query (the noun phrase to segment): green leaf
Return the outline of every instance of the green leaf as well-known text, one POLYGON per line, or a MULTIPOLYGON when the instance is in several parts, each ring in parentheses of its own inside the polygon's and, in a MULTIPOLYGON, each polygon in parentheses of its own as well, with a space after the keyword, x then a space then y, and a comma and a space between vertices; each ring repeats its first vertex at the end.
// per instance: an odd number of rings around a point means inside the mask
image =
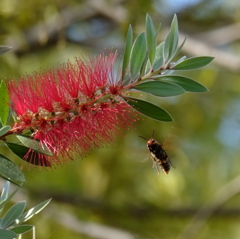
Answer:
POLYGON ((164 62, 165 62, 164 53, 164 45, 165 43, 163 42, 159 44, 156 49, 156 53, 153 67, 153 70, 156 70, 163 66, 164 62))
POLYGON ((28 220, 38 213, 42 210, 50 203, 51 199, 48 199, 32 208, 26 212, 24 213, 16 220, 15 225, 20 224, 28 220))
POLYGON ((0 229, 0 238, 3 239, 16 239, 17 238, 17 234, 11 231, 6 230, 2 229, 0 229))
POLYGON ((7 132, 11 130, 11 127, 7 125, 8 126, 3 126, 0 130, 0 136, 2 136, 6 134, 7 132))
POLYGON ((22 145, 17 144, 8 142, 5 142, 10 149, 19 157, 29 163, 40 166, 49 167, 51 166, 51 162, 43 155, 33 150, 31 153, 30 157, 25 157, 27 153, 29 150, 29 148, 22 145))
POLYGON ((10 181, 15 184, 19 185, 20 186, 25 182, 25 178, 24 175, 17 165, 15 164, 7 158, 1 154, 0 155, 0 177, 2 177, 10 181))
POLYGON ((10 182, 8 181, 6 181, 5 185, 2 191, 0 198, 0 202, 5 201, 7 199, 9 191, 10 186, 10 182))
POLYGON ((17 234, 23 234, 33 229, 34 226, 32 225, 25 225, 27 224, 23 225, 16 226, 12 228, 11 227, 11 231, 12 231, 17 234))
POLYGON ((136 85, 134 88, 140 91, 146 92, 154 95, 163 97, 174 96, 182 94, 186 91, 181 87, 179 85, 167 82, 153 81, 149 81, 147 82, 146 82, 136 85))
POLYGON ((0 226, 3 229, 9 227, 13 222, 14 224, 15 220, 19 218, 22 214, 26 206, 26 201, 21 201, 23 202, 19 202, 12 206, 7 212, 2 219, 0 226))
POLYGON ((211 62, 211 61, 215 58, 206 56, 203 56, 199 57, 195 57, 189 58, 185 60, 178 64, 177 64, 173 67, 170 69, 177 70, 192 70, 200 68, 205 66, 211 62))
POLYGON ((7 142, 5 142, 7 145, 13 152, 14 153, 19 157, 22 159, 24 159, 24 157, 27 153, 29 149, 29 148, 19 144, 7 142))
POLYGON ((146 38, 145 33, 140 33, 134 42, 131 53, 130 66, 131 75, 133 76, 137 74, 141 69, 145 59, 146 55, 146 38))
MULTIPOLYGON (((142 66, 140 70, 140 73, 138 73, 136 75, 140 74, 139 75, 139 76, 143 76, 146 71, 148 66, 147 65, 148 61, 149 63, 148 54, 146 54, 146 55, 143 62, 142 66)), ((140 78, 139 77, 137 78, 136 79, 136 80, 140 78)), ((133 82, 135 82, 134 80, 133 82)))
POLYGON ((132 49, 133 39, 133 32, 132 27, 130 24, 127 35, 125 48, 123 60, 122 71, 122 75, 123 79, 126 74, 128 65, 130 61, 131 49, 132 49))
POLYGON ((52 152, 46 147, 46 145, 39 144, 41 143, 38 141, 25 136, 19 135, 15 136, 20 140, 20 142, 29 148, 33 149, 35 151, 39 152, 41 154, 49 156, 53 156, 52 152))
POLYGON ((13 48, 9 46, 0 46, 0 55, 2 55, 6 53, 7 52, 13 48))
POLYGON ((140 100, 135 98, 129 97, 124 97, 128 104, 136 110, 144 115, 159 121, 171 121, 173 120, 169 113, 157 106, 148 102, 140 100))
POLYGON ((2 212, 4 208, 5 202, 7 200, 10 186, 10 182, 8 181, 6 181, 5 185, 2 191, 0 198, 0 213, 2 212))
POLYGON ((177 60, 176 64, 177 64, 184 61, 187 57, 186 56, 182 56, 181 58, 177 60))
POLYGON ((186 41, 187 37, 186 35, 183 41, 179 47, 177 49, 172 55, 169 59, 168 62, 171 62, 180 52, 186 41))
POLYGON ((178 37, 179 39, 178 32, 178 22, 177 17, 175 14, 174 17, 172 21, 170 31, 167 36, 165 41, 164 48, 164 53, 165 59, 168 59, 172 57, 172 56, 175 52, 177 48, 178 44, 178 37))
POLYGON ((184 89, 185 91, 194 92, 204 92, 208 91, 208 89, 199 83, 189 78, 183 76, 175 75, 168 75, 164 76, 161 76, 155 79, 160 81, 173 83, 178 85, 184 89))
POLYGON ((156 38, 156 34, 155 29, 151 18, 147 13, 146 18, 146 30, 147 44, 147 48, 149 56, 149 60, 151 64, 152 65, 153 65, 155 57, 156 48, 157 44, 156 38))
POLYGON ((7 123, 7 122, 9 110, 10 100, 8 92, 6 82, 2 80, 0 84, 0 120, 3 126, 4 125, 7 123))
MULTIPOLYGON (((5 199, 3 194, 4 193, 2 193, 0 205, 0 212, 2 212, 5 206, 8 202, 12 200, 13 197, 19 189, 19 187, 17 187, 8 197, 7 195, 8 191, 5 196, 6 196, 5 199)), ((6 183, 7 186, 7 182, 10 186, 10 182, 8 180, 6 183)), ((2 219, 1 220, 2 222, 2 219)))
POLYGON ((151 64, 149 60, 150 59, 148 59, 145 69, 145 74, 146 74, 150 72, 152 68, 151 69, 151 64))

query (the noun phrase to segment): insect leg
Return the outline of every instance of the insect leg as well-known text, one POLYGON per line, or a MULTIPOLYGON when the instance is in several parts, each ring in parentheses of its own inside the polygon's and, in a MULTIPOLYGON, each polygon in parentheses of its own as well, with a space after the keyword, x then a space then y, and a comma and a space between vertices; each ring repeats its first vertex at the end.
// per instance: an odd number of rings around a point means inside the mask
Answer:
POLYGON ((170 159, 168 158, 169 161, 172 167, 175 168, 175 167, 172 163, 170 159))
POLYGON ((159 167, 159 166, 155 159, 151 156, 152 162, 153 162, 153 166, 151 167, 156 168, 158 175, 160 174, 159 167))
POLYGON ((155 167, 157 170, 158 176, 160 174, 159 167, 158 163, 156 162, 154 162, 155 166, 155 167))

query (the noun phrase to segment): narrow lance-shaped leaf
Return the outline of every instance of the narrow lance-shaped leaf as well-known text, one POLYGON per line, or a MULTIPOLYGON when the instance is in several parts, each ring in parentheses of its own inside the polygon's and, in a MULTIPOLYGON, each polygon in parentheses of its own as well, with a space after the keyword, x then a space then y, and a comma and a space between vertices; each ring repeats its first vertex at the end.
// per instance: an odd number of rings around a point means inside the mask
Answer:
POLYGON ((28 220, 34 216, 34 215, 38 213, 42 210, 50 203, 51 199, 48 199, 41 203, 30 209, 26 212, 21 215, 16 221, 14 225, 20 224, 28 220))
POLYGON ((8 92, 6 82, 2 80, 0 84, 0 120, 2 124, 2 125, 6 125, 8 117, 9 109, 10 100, 8 92))
POLYGON ((7 126, 3 126, 0 130, 0 136, 2 136, 6 134, 6 133, 10 131, 11 128, 8 124, 7 126))
POLYGON ((11 231, 17 234, 23 234, 33 229, 33 225, 29 225, 23 224, 25 225, 14 226, 16 227, 11 228, 11 231))
POLYGON ((29 148, 25 146, 19 144, 7 142, 5 142, 9 148, 10 149, 12 150, 14 154, 15 154, 22 159, 29 163, 40 166, 49 167, 52 165, 50 161, 43 155, 38 152, 33 150, 31 153, 31 157, 25 157, 29 150, 29 148))
POLYGON ((156 38, 156 34, 155 29, 151 18, 147 13, 146 18, 146 31, 147 43, 147 47, 149 58, 149 62, 150 60, 151 65, 153 65, 155 57, 156 48, 157 44, 156 38))
POLYGON ((0 229, 0 238, 5 239, 13 239, 17 238, 17 234, 11 231, 6 230, 2 229, 0 229))
POLYGON ((22 159, 24 158, 24 157, 27 153, 29 149, 28 147, 18 144, 9 142, 5 142, 11 151, 15 154, 22 159))
POLYGON ((8 181, 6 181, 5 186, 3 188, 0 198, 0 202, 5 201, 7 199, 9 191, 10 186, 10 182, 8 181))
POLYGON ((176 84, 183 88, 185 91, 196 92, 204 92, 208 91, 208 89, 199 83, 189 78, 184 76, 174 75, 164 75, 166 76, 161 76, 157 78, 154 79, 156 80, 166 82, 168 82, 176 84))
POLYGON ((178 64, 171 68, 174 70, 192 70, 200 68, 205 66, 211 62, 211 61, 215 58, 206 56, 203 56, 199 57, 195 57, 189 58, 185 60, 178 64))
POLYGON ((147 70, 149 61, 148 54, 146 54, 143 62, 140 70, 140 72, 139 74, 138 72, 139 76, 143 76, 144 74, 147 70))
POLYGON ((150 61, 148 60, 146 65, 145 68, 145 74, 149 73, 152 69, 150 61))
MULTIPOLYGON (((0 212, 2 212, 6 204, 11 201, 15 194, 16 194, 20 187, 16 187, 16 188, 8 197, 3 200, 1 200, 0 205, 0 210, 1 208, 0 212)), ((7 180, 6 185, 8 183, 10 186, 10 182, 8 181, 7 180)))
POLYGON ((0 215, 1 213, 2 212, 4 208, 5 202, 7 200, 10 186, 10 182, 8 181, 6 181, 5 185, 2 190, 2 192, 0 198, 0 215))
POLYGON ((164 49, 164 53, 165 59, 170 59, 176 50, 178 45, 178 37, 179 39, 178 32, 178 22, 177 17, 175 14, 174 17, 172 21, 170 31, 167 36, 165 42, 164 49))
POLYGON ((177 64, 184 61, 187 57, 186 56, 182 56, 181 58, 177 60, 176 64, 177 64))
POLYGON ((123 60, 122 71, 122 75, 123 79, 127 72, 127 68, 130 61, 130 57, 133 41, 133 32, 132 27, 130 24, 127 35, 125 48, 123 60))
POLYGON ((171 56, 168 61, 169 64, 180 52, 186 41, 187 37, 186 35, 182 43, 181 44, 171 56))
POLYGON ((1 154, 0 155, 0 177, 2 177, 20 186, 25 182, 25 178, 24 175, 17 165, 16 165, 11 161, 7 158, 1 154))
POLYGON ((26 146, 44 155, 52 156, 53 155, 51 151, 44 145, 41 145, 39 141, 35 140, 25 136, 19 135, 15 136, 26 146))
POLYGON ((163 42, 159 44, 156 49, 155 59, 154 61, 153 70, 156 70, 163 66, 164 61, 165 63, 164 52, 164 45, 165 43, 163 42))
POLYGON ((174 96, 182 94, 186 91, 181 87, 179 85, 167 82, 153 81, 149 81, 137 85, 134 87, 135 89, 158 96, 163 97, 174 96))
POLYGON ((164 110, 161 108, 155 105, 145 101, 130 97, 124 97, 124 98, 128 104, 136 110, 144 115, 159 121, 171 121, 173 120, 169 113, 164 110))
POLYGON ((139 34, 134 43, 132 48, 130 60, 130 67, 131 75, 133 76, 137 74, 141 69, 146 56, 146 38, 145 33, 140 33, 142 34, 139 34))
MULTIPOLYGON (((160 26, 159 24, 159 29, 158 27, 156 34, 155 32, 155 28, 154 31, 155 35, 154 37, 153 44, 149 46, 148 50, 143 62, 142 66, 140 70, 140 76, 144 76, 142 75, 149 73, 147 72, 152 71, 154 62, 155 61, 155 57, 157 49, 156 46, 157 42, 156 41, 157 33, 159 32, 161 24, 160 26), (149 51, 154 51, 154 54, 152 53, 152 64, 150 61, 150 55, 149 55, 151 52, 149 51), (151 48, 154 47, 154 49, 151 48)), ((154 29, 154 26, 153 27, 154 29)))
POLYGON ((11 224, 15 222, 15 220, 19 218, 22 214, 26 206, 26 202, 24 201, 20 202, 19 202, 12 206, 7 212, 2 219, 0 226, 0 227, 4 229, 5 228, 9 227, 11 224))

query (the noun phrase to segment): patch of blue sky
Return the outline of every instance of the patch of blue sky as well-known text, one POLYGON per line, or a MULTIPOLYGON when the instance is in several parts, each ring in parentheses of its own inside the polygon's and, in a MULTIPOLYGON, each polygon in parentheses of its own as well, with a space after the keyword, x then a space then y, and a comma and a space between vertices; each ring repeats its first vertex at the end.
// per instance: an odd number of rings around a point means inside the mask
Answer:
POLYGON ((162 12, 170 14, 176 13, 182 10, 187 7, 193 6, 202 1, 203 0, 171 0, 163 1, 155 0, 154 2, 154 6, 156 7, 159 12, 164 13, 162 12))
POLYGON ((240 143, 240 99, 236 100, 234 100, 227 110, 225 114, 222 119, 217 135, 218 140, 223 144, 228 147, 235 148, 239 147, 240 143))

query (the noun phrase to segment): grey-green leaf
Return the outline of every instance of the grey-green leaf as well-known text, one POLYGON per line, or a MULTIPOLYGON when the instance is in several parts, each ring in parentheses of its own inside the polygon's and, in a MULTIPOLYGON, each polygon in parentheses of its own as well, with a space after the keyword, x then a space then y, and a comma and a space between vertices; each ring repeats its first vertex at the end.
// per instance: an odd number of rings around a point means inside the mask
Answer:
POLYGON ((2 229, 0 229, 0 238, 3 239, 13 239, 17 238, 17 234, 11 231, 6 230, 2 229))
POLYGON ((24 175, 17 165, 15 164, 10 160, 4 156, 5 155, 0 154, 0 177, 2 177, 20 186, 25 182, 25 178, 24 175))
POLYGON ((146 38, 145 33, 140 33, 142 34, 139 34, 135 41, 134 41, 131 53, 130 60, 130 67, 131 75, 133 76, 137 74, 141 69, 143 65, 146 55, 147 48, 146 43, 146 38))
MULTIPOLYGON (((2 212, 6 204, 12 200, 12 199, 19 189, 19 187, 15 187, 17 188, 8 196, 9 195, 4 195, 6 196, 5 199, 3 193, 1 197, 0 208, 0 213, 2 212)), ((7 186, 7 182, 8 183, 10 187, 10 183, 8 180, 6 183, 7 186)), ((1 220, 2 222, 2 217, 1 220)))
POLYGON ((0 46, 0 55, 2 55, 6 53, 7 52, 13 48, 9 46, 0 46))
POLYGON ((14 153, 19 157, 22 159, 24 159, 24 157, 27 153, 29 150, 29 148, 25 146, 18 144, 9 142, 5 142, 9 148, 14 153))
POLYGON ((50 203, 51 199, 48 199, 32 208, 21 215, 16 221, 15 225, 20 224, 28 220, 34 216, 34 215, 38 213, 42 210, 50 203))
POLYGON ((165 43, 163 42, 159 44, 156 49, 155 59, 154 61, 153 70, 156 70, 163 66, 164 62, 165 62, 164 53, 164 45, 165 43))
POLYGON ((40 153, 41 154, 49 156, 52 156, 53 155, 51 151, 44 145, 40 144, 40 142, 38 141, 25 136, 19 135, 15 136, 20 140, 22 144, 23 144, 29 148, 30 148, 40 153))
POLYGON ((182 43, 181 44, 172 55, 169 59, 168 62, 171 62, 180 52, 186 41, 187 37, 186 35, 182 43))
POLYGON ((164 46, 164 53, 165 59, 168 59, 172 57, 172 56, 175 52, 177 48, 178 44, 178 37, 179 39, 178 32, 178 22, 177 17, 175 14, 174 17, 172 21, 170 30, 166 38, 164 46))
POLYGON ((164 76, 161 76, 155 79, 157 80, 165 82, 168 82, 176 84, 183 88, 185 91, 194 92, 205 92, 209 90, 204 86, 197 82, 187 77, 176 75, 168 75, 164 76))
POLYGON ((200 68, 205 66, 209 64, 214 58, 215 57, 202 56, 200 57, 195 57, 189 58, 185 60, 178 64, 177 64, 173 67, 170 69, 177 70, 192 70, 200 68))
POLYGON ((7 212, 2 219, 0 226, 1 229, 7 228, 8 227, 15 222, 15 220, 19 218, 22 214, 26 206, 26 201, 22 201, 13 205, 7 212))
POLYGON ((125 99, 129 105, 139 112, 146 116, 147 116, 156 120, 163 121, 171 121, 173 120, 169 113, 157 106, 148 102, 138 99, 130 97, 126 97, 125 99))
POLYGON ((43 155, 36 151, 32 150, 30 157, 26 157, 27 152, 28 154, 29 149, 28 147, 18 144, 15 143, 5 142, 9 148, 10 149, 19 157, 29 163, 40 166, 49 167, 52 165, 50 161, 43 155))
POLYGON ((6 181, 5 186, 3 188, 0 198, 0 203, 6 200, 8 196, 10 186, 10 182, 8 181, 6 181))
POLYGON ((183 88, 176 84, 168 82, 154 81, 149 81, 137 85, 134 87, 135 89, 158 96, 163 97, 174 96, 179 95, 184 93, 185 91, 183 88))
POLYGON ((2 124, 2 125, 6 125, 8 117, 9 110, 10 100, 6 83, 2 80, 0 84, 0 120, 2 124))
POLYGON ((25 225, 14 226, 16 227, 11 228, 11 232, 12 231, 17 234, 23 234, 33 229, 33 225, 29 225, 23 224, 25 225))
POLYGON ((10 131, 11 128, 8 124, 7 126, 3 126, 0 130, 0 136, 2 136, 6 134, 6 133, 10 131))
POLYGON ((152 65, 153 65, 155 57, 156 48, 157 44, 156 37, 156 32, 151 18, 147 13, 146 18, 146 30, 147 44, 147 48, 149 56, 149 60, 151 64, 152 65))
POLYGON ((131 52, 133 41, 133 32, 132 27, 130 24, 127 35, 125 48, 124 53, 122 69, 122 76, 124 80, 125 77, 124 76, 126 75, 129 62, 130 62, 130 58, 131 52))

